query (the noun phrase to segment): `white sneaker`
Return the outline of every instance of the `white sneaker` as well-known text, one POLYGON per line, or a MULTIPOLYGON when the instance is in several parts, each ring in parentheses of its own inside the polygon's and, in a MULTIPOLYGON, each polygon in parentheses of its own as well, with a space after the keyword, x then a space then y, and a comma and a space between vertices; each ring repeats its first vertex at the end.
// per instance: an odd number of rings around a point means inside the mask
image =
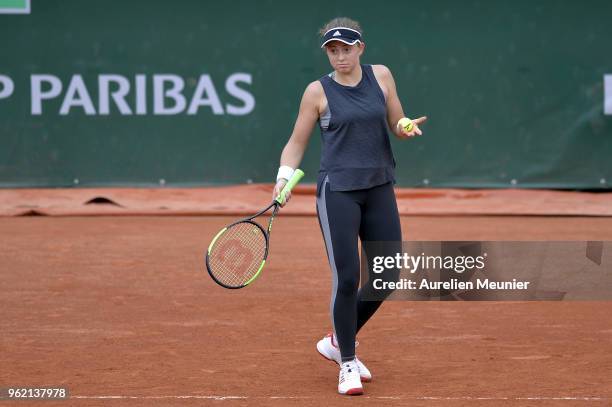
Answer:
POLYGON ((357 365, 358 364, 354 361, 344 362, 340 365, 338 391, 340 394, 351 395, 359 395, 363 394, 363 389, 357 365))
MULTIPOLYGON (((319 340, 317 344, 317 349, 320 354, 325 358, 329 360, 333 361, 340 365, 341 363, 341 354, 339 349, 335 342, 335 337, 331 333, 326 335, 323 339, 319 340)), ((372 376, 370 372, 364 364, 355 356, 355 360, 360 374, 361 381, 365 382, 369 382, 372 380, 372 376)), ((356 341, 356 347, 358 344, 356 341)))

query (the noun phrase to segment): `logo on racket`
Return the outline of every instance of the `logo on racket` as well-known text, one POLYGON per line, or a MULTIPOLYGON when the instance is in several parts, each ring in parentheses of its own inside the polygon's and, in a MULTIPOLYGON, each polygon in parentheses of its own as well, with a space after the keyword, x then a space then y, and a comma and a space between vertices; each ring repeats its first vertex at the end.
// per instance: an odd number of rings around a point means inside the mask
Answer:
POLYGON ((231 239, 223 243, 218 252, 219 260, 225 264, 226 266, 243 275, 250 271, 250 266, 253 260, 253 255, 251 251, 243 245, 242 245, 240 241, 236 239, 231 239))

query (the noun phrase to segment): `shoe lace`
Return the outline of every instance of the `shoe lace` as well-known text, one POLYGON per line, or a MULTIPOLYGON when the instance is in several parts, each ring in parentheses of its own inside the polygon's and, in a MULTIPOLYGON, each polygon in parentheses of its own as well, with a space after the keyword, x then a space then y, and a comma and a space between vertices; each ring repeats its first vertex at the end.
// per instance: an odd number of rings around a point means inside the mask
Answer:
POLYGON ((357 364, 353 361, 349 362, 343 362, 341 366, 340 375, 340 382, 344 382, 349 376, 359 372, 357 364))

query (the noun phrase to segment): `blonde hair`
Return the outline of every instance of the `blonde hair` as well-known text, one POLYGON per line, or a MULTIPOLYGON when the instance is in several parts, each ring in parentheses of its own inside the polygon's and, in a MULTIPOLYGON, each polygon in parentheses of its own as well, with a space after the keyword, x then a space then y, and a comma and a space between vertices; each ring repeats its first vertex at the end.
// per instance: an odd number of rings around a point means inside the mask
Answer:
POLYGON ((363 32, 359 23, 358 22, 347 17, 336 17, 324 25, 319 31, 320 36, 324 36, 326 32, 333 28, 339 27, 343 27, 352 29, 357 31, 363 35, 363 32))

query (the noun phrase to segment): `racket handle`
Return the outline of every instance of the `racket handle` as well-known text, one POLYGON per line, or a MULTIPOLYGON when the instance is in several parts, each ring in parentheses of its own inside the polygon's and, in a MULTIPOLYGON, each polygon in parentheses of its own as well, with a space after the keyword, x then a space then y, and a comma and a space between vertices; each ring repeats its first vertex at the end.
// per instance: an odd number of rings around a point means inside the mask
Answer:
POLYGON ((304 175, 303 171, 299 169, 295 169, 294 173, 288 182, 284 187, 279 195, 276 199, 276 203, 277 201, 281 205, 285 200, 286 193, 292 190, 295 185, 301 180, 304 175))

